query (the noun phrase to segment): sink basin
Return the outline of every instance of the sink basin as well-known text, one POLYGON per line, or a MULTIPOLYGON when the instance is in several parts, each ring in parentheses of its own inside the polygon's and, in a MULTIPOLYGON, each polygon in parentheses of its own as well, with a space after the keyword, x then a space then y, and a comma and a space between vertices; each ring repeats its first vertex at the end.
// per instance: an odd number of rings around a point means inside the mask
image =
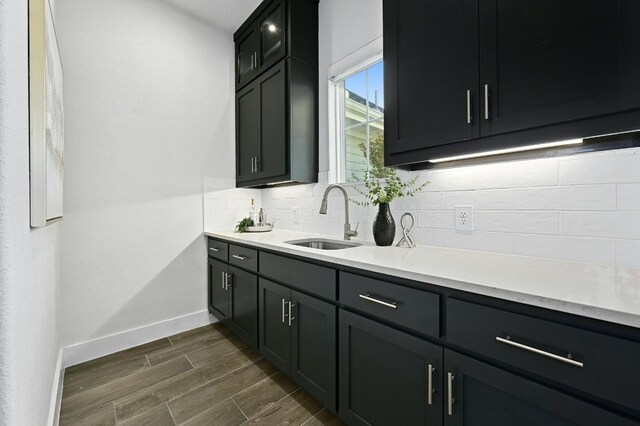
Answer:
POLYGON ((298 240, 284 241, 288 244, 304 247, 307 247, 322 250, 338 250, 361 246, 363 243, 358 242, 342 240, 320 239, 302 239, 298 240))

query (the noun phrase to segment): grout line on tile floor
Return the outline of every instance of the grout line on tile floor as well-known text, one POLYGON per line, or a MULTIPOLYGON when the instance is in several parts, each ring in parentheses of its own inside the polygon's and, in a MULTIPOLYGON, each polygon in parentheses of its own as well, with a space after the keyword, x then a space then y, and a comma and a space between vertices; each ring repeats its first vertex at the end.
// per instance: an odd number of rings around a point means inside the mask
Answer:
POLYGON ((229 398, 236 406, 238 408, 245 418, 247 420, 249 419, 247 415, 245 413, 233 398, 232 396, 231 398, 229 398))
POLYGON ((169 406, 168 402, 165 403, 165 404, 169 412, 171 417, 174 424, 175 425, 179 424, 177 423, 173 414, 169 406))
MULTIPOLYGON (((278 400, 269 404, 250 418, 248 420, 254 419, 262 413, 264 412, 285 399, 290 396, 297 391, 301 389, 302 388, 298 387, 296 389, 284 396, 278 400)), ((256 385, 254 385, 246 389, 248 389, 252 387, 256 385)), ((233 396, 237 396, 240 392, 237 394, 233 396)), ((274 375, 279 373, 277 372, 278 373, 274 373, 274 375)), ((273 376, 273 375, 269 377, 269 378, 273 376)))

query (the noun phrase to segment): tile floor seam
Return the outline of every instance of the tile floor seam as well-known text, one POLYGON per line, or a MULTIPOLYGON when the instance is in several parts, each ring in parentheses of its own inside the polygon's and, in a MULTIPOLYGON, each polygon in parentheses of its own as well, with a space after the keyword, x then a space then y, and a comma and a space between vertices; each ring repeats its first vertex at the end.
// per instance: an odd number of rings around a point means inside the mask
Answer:
POLYGON ((115 406, 115 402, 113 401, 111 401, 112 406, 113 408, 115 423, 117 424, 119 423, 117 413, 115 406))
POLYGON ((231 400, 243 415, 245 418, 245 420, 249 420, 249 418, 234 399, 233 397, 228 398, 231 400))
MULTIPOLYGON (((240 394, 252 388, 257 386, 263 382, 268 380, 279 373, 284 374, 279 371, 277 371, 272 374, 249 386, 243 389, 230 397, 230 398, 234 398, 240 394)), ((264 359, 262 358, 261 358, 259 359, 264 359)), ((260 361, 258 360, 257 360, 255 361, 260 361)))
POLYGON ((269 404, 250 418, 247 419, 247 421, 251 420, 255 418, 272 407, 285 399, 290 396, 297 391, 301 389, 302 388, 298 387, 296 389, 279 399, 269 404))
MULTIPOLYGON (((197 390, 206 385, 223 378, 251 364, 256 364, 250 361, 248 363, 244 364, 239 367, 211 380, 205 382, 199 386, 192 389, 187 392, 177 396, 162 403, 149 408, 147 411, 154 409, 164 404, 166 404, 169 408, 169 404, 178 399, 188 394, 197 390)), ((243 391, 250 388, 256 384, 254 384, 233 395, 228 399, 230 399, 237 395, 243 391)), ((259 383, 268 379, 279 372, 277 372, 263 379, 259 383)), ((193 370, 197 370, 200 369, 199 371, 204 369, 207 367, 194 367, 193 370)), ((183 374, 192 371, 192 370, 188 370, 184 372, 177 375, 183 374)), ((169 380, 178 376, 173 376, 164 380, 169 380)), ((126 419, 124 420, 129 420, 136 417, 138 415, 126 419)), ((116 398, 119 399, 131 394, 127 394, 122 397, 116 398)), ((259 361, 262 357, 261 358, 255 361, 259 361)), ((161 381, 156 384, 162 383, 161 381)), ((114 408, 115 406, 115 400, 114 402, 114 408)), ((174 418, 174 423, 178 424, 176 423, 174 418)), ((214 407, 218 405, 217 403, 214 407)), ((141 390, 146 388, 142 388, 141 390)))
POLYGON ((164 404, 167 408, 174 424, 175 425, 177 425, 178 424, 169 406, 168 402, 164 404))
POLYGON ((317 416, 325 410, 327 409, 326 407, 322 407, 318 412, 308 419, 303 423, 299 426, 303 426, 315 419, 317 419, 317 416))
MULTIPOLYGON (((247 346, 243 346, 245 347, 240 348, 228 353, 226 353, 218 357, 217 359, 236 353, 245 349, 249 347, 247 346)), ((184 354, 190 362, 192 361, 188 358, 188 356, 205 349, 212 348, 210 347, 215 346, 215 343, 214 345, 201 348, 197 350, 184 354)), ((224 342, 220 342, 218 343, 222 343, 224 342)))
MULTIPOLYGON (((206 349, 212 348, 212 347, 218 345, 216 344, 224 343, 224 341, 220 341, 222 342, 217 342, 211 345, 206 346, 202 347, 190 352, 185 353, 173 358, 169 358, 152 365, 149 361, 150 366, 156 366, 183 356, 190 354, 206 349)), ((238 350, 241 350, 246 348, 249 346, 245 346, 242 348, 238 350)), ((181 346, 173 346, 171 347, 175 347, 179 348, 181 346)), ((149 360, 149 359, 147 356, 147 360, 149 360)))

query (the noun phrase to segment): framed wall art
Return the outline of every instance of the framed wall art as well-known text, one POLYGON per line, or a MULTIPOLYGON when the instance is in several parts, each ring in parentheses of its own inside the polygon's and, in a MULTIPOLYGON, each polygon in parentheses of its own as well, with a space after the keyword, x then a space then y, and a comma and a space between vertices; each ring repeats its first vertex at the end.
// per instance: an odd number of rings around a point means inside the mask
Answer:
POLYGON ((63 71, 60 57, 51 7, 48 0, 29 0, 29 88, 30 162, 30 222, 32 227, 41 227, 61 219, 63 214, 64 139, 64 111, 63 96, 64 84, 63 71))

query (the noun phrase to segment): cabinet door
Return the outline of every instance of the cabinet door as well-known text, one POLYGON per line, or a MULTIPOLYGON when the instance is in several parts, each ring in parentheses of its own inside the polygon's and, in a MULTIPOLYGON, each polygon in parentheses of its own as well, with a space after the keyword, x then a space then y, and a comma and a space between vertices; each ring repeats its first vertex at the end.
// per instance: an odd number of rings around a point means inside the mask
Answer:
POLYGON ((209 280, 209 311, 221 321, 221 322, 226 323, 230 314, 230 296, 226 284, 225 274, 227 274, 227 265, 209 257, 208 261, 209 271, 208 269, 209 280))
POLYGON ((236 96, 236 175, 238 181, 246 181, 255 178, 256 168, 256 160, 259 156, 260 150, 260 93, 257 85, 255 82, 240 91, 236 96))
POLYGON ((480 79, 482 91, 488 91, 488 112, 483 95, 481 132, 483 136, 514 131, 640 108, 640 33, 637 29, 640 18, 640 3, 636 0, 529 0, 521 1, 499 0, 480 0, 480 79))
POLYGON ((478 46, 478 8, 476 0, 384 0, 385 122, 385 149, 388 154, 398 153, 471 139, 479 137, 478 46))
POLYGON ((266 69, 284 57, 286 51, 285 46, 286 34, 285 21, 286 23, 285 4, 284 0, 277 0, 268 7, 259 20, 259 30, 260 44, 258 56, 258 64, 261 71, 266 69))
POLYGON ((328 303, 292 290, 293 315, 291 319, 292 326, 291 330, 292 336, 291 373, 293 379, 309 393, 324 405, 334 411, 336 411, 336 307, 328 303))
POLYGON ((482 426, 486 425, 499 426, 526 425, 564 426, 579 425, 631 425, 635 423, 614 414, 528 380, 449 350, 445 350, 445 380, 448 394, 450 385, 453 403, 449 405, 449 398, 445 396, 445 425, 482 426), (449 385, 449 373, 453 379, 449 385))
POLYGON ((257 63, 259 42, 259 33, 255 25, 252 25, 236 40, 236 78, 237 88, 240 88, 257 76, 259 68, 257 63))
POLYGON ((231 310, 230 321, 228 325, 231 330, 253 348, 257 349, 258 345, 258 278, 252 274, 234 267, 229 267, 229 285, 231 293, 231 310))
POLYGON ((260 125, 260 154, 258 158, 256 178, 266 178, 286 174, 287 152, 286 148, 287 134, 287 104, 286 99, 287 95, 285 73, 285 60, 262 75, 258 80, 260 125))
POLYGON ((290 301, 290 290, 285 287, 267 280, 259 279, 259 327, 260 353, 275 366, 286 374, 290 375, 291 334, 288 322, 288 304, 290 301))
POLYGON ((350 425, 439 425, 442 421, 443 388, 442 383, 442 348, 435 345, 341 309, 339 313, 339 387, 340 403, 339 408, 341 417, 350 425))

